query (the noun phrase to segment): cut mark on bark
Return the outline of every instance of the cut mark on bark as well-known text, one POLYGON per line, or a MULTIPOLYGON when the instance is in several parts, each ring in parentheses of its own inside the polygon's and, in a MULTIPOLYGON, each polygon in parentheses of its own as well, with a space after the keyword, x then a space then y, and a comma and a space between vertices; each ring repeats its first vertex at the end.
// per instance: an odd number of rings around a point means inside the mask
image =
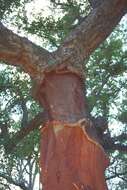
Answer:
POLYGON ((89 141, 96 145, 99 149, 101 149, 105 156, 106 156, 107 160, 107 165, 109 165, 109 159, 102 146, 97 142, 91 138, 89 136, 86 131, 86 130, 85 126, 81 126, 82 129, 85 136, 88 140, 89 141))
POLYGON ((72 183, 76 190, 92 190, 90 186, 88 185, 85 186, 83 183, 79 188, 78 185, 76 183, 72 183))
POLYGON ((76 190, 80 190, 77 184, 76 183, 72 183, 76 190))

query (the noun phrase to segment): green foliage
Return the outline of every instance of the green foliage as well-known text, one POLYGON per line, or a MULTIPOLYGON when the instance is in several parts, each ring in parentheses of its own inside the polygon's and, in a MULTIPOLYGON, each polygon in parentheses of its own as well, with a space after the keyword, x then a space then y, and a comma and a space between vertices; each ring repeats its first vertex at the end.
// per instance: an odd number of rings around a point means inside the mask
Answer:
POLYGON ((12 6, 19 6, 20 2, 20 0, 19 1, 17 0, 16 1, 12 0, 8 0, 4 1, 6 0, 1 0, 0 3, 0 19, 2 19, 4 14, 7 12, 11 12, 12 11, 11 7, 12 9, 12 6))
MULTIPOLYGON (((120 121, 125 124, 127 124, 127 98, 126 94, 127 94, 125 91, 124 93, 124 97, 122 101, 122 104, 119 110, 118 117, 119 121, 120 121)), ((125 84, 126 86, 126 83, 125 84)))
POLYGON ((111 104, 115 104, 116 105, 118 100, 120 97, 120 90, 126 90, 126 75, 125 75, 127 71, 127 52, 123 48, 124 43, 123 43, 121 34, 118 29, 114 34, 103 43, 93 54, 90 58, 86 67, 87 71, 87 89, 89 106, 91 111, 95 108, 96 112, 106 116, 107 117, 109 117, 111 104))
MULTIPOLYGON (((13 136, 21 127, 25 127, 31 118, 32 119, 40 110, 40 106, 32 99, 31 94, 31 81, 29 77, 19 69, 13 68, 15 67, 7 66, 3 65, 0 69, 0 105, 0 131, 1 129, 0 138, 0 147, 2 153, 0 159, 0 172, 4 173, 5 175, 10 176, 14 171, 13 177, 14 175, 14 180, 21 181, 24 183, 25 177, 31 175, 29 171, 24 170, 25 164, 27 162, 27 170, 29 170, 29 167, 33 167, 33 170, 37 171, 33 174, 36 176, 39 170, 38 165, 39 136, 38 129, 30 134, 18 145, 16 149, 14 149, 11 155, 7 155, 2 146, 8 142, 9 138, 13 136), (30 166, 30 160, 33 160, 36 167, 34 168, 34 165, 30 166), (26 109, 24 110, 23 104, 25 105, 26 109), (24 120, 24 125, 21 124, 24 120), (24 112, 26 113, 24 117, 24 112), (20 163, 20 168, 18 167, 20 163), (26 116, 27 113, 27 118, 26 116)), ((8 183, 6 182, 2 187, 7 189, 8 183)))
MULTIPOLYGON (((31 89, 31 79, 18 68, 6 66, 1 61, 0 74, 0 144, 1 149, 0 152, 0 172, 3 172, 8 175, 15 174, 13 178, 23 182, 26 181, 25 176, 31 171, 26 171, 25 168, 30 168, 33 160, 36 167, 34 173, 37 174, 39 170, 38 164, 39 134, 38 130, 33 132, 21 141, 11 155, 7 155, 3 147, 4 143, 18 131, 28 123, 41 109, 39 105, 35 102, 31 96, 30 87, 31 89)), ((114 121, 119 121, 124 123, 124 125, 120 124, 122 130, 119 134, 125 133, 127 124, 127 101, 126 97, 127 93, 127 50, 126 46, 127 38, 126 28, 123 22, 111 35, 91 56, 88 61, 84 72, 87 74, 86 83, 87 98, 90 112, 93 116, 97 116, 101 115, 109 120, 109 122, 114 121)), ((26 12, 26 6, 29 0, 14 0, 16 1, 8 0, 0 2, 1 9, 0 18, 16 27, 18 32, 24 32, 28 35, 36 36, 42 40, 42 45, 47 47, 52 50, 58 47, 63 41, 70 31, 74 29, 88 15, 90 8, 88 1, 82 0, 81 1, 71 0, 62 1, 58 0, 50 0, 50 15, 45 16, 43 10, 35 15, 33 14, 30 19, 26 12)), ((123 173, 121 176, 125 178, 124 172, 127 171, 127 163, 125 154, 113 151, 111 155, 113 160, 115 160, 111 166, 107 175, 114 175, 113 171, 117 166, 117 173, 123 173)), ((127 189, 127 183, 122 179, 112 187, 114 181, 110 180, 111 189, 127 189)), ((127 140, 121 140, 126 146, 127 140)), ((114 134, 110 129, 112 137, 114 134)), ((3 181, 4 180, 0 180, 0 186, 3 181)), ((6 183, 7 186, 10 183, 6 183)), ((120 179, 118 175, 118 179, 120 179)))
POLYGON ((127 156, 122 154, 123 155, 121 155, 117 153, 115 153, 115 158, 114 155, 111 159, 111 165, 109 171, 107 173, 107 177, 109 178, 113 178, 111 177, 116 176, 116 180, 119 182, 117 184, 113 182, 113 179, 112 182, 109 183, 109 190, 115 189, 116 190, 122 190, 120 189, 126 190, 127 186, 126 179, 127 179, 126 175, 127 177, 126 173, 127 169, 127 161, 126 163, 127 156))
POLYGON ((31 1, 32 0, 0 0, 0 20, 4 19, 10 15, 15 10, 21 6, 22 6, 27 3, 31 1))
POLYGON ((43 44, 46 43, 49 50, 49 48, 53 49, 57 47, 61 44, 63 40, 68 34, 71 30, 75 28, 78 24, 82 22, 85 17, 87 16, 90 11, 90 7, 88 1, 89 0, 75 1, 77 0, 67 1, 50 1, 49 15, 45 16, 45 14, 44 10, 35 15, 33 14, 31 19, 29 19, 26 13, 25 6, 24 6, 23 10, 17 12, 17 14, 14 19, 13 17, 13 22, 17 25, 20 30, 23 30, 29 34, 31 34, 39 37, 43 42, 43 44), (24 10, 24 15, 23 13, 24 10))

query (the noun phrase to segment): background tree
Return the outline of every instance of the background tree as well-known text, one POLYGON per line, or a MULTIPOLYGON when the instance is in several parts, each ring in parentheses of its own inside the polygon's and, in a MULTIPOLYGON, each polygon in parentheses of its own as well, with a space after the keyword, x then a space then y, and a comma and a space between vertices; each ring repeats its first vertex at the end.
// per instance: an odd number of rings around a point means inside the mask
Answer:
MULTIPOLYGON (((90 58, 91 59, 83 61, 83 66, 87 75, 87 84, 86 88, 87 92, 87 97, 89 104, 89 110, 92 115, 93 122, 95 122, 98 127, 98 133, 101 135, 102 145, 109 151, 113 161, 111 171, 108 172, 108 179, 112 179, 115 177, 121 177, 123 181, 119 181, 119 190, 121 185, 121 187, 126 189, 126 167, 118 167, 118 161, 121 162, 121 166, 126 163, 126 156, 125 154, 127 149, 126 145, 126 99, 120 98, 126 94, 126 67, 127 55, 125 46, 126 42, 126 37, 125 39, 126 32, 120 26, 107 41, 100 46, 90 58), (111 131, 107 130, 105 134, 103 134, 101 126, 106 123, 107 126, 107 120, 109 123, 114 119, 118 119, 125 123, 122 127, 122 131, 116 135, 111 131), (117 106, 117 111, 113 114, 112 107, 117 106)), ((18 71, 9 67, 4 66, 1 70, 1 99, 4 100, 1 104, 1 149, 3 157, 1 160, 2 167, 7 166, 7 170, 2 168, 1 175, 2 179, 1 183, 3 187, 9 188, 8 184, 2 180, 5 179, 10 183, 16 184, 24 189, 32 189, 33 182, 26 182, 24 178, 20 176, 25 172, 25 166, 19 171, 16 165, 20 166, 19 162, 26 164, 28 160, 35 160, 36 166, 38 162, 38 138, 37 131, 29 135, 17 145, 17 149, 13 150, 13 154, 7 156, 6 152, 9 150, 14 148, 18 141, 22 139, 32 128, 36 128, 44 121, 42 113, 35 116, 38 113, 43 111, 31 98, 29 91, 31 84, 30 78, 18 69, 18 71), (19 179, 11 179, 7 178, 11 174, 8 172, 14 172, 14 167, 19 173, 19 179), (3 158, 6 158, 7 164, 2 162, 3 158), (33 144, 33 136, 35 140, 33 144), (30 129, 31 123, 33 125, 30 129), (9 138, 9 144, 7 143, 9 138), (25 142, 25 148, 23 147, 25 142), (12 162, 10 167, 10 164, 11 160, 12 162), (16 117, 13 112, 17 115, 16 117), (17 119, 13 120, 17 117, 17 119)), ((40 13, 30 22, 22 7, 24 8, 25 4, 20 4, 18 11, 16 12, 17 16, 13 22, 19 29, 32 34, 37 35, 42 38, 46 44, 46 46, 52 50, 56 49, 64 40, 65 36, 67 36, 71 30, 76 27, 86 19, 88 14, 91 10, 90 4, 86 3, 83 1, 79 3, 75 1, 68 1, 65 3, 58 1, 51 1, 52 8, 57 7, 57 11, 62 11, 62 17, 54 18, 50 16, 45 18, 40 13)), ((54 64, 54 58, 49 64, 54 64)), ((10 11, 11 5, 10 3, 9 9, 5 9, 10 11)), ((4 19, 7 22, 6 16, 4 19)), ((30 64, 29 68, 31 68, 30 64)))

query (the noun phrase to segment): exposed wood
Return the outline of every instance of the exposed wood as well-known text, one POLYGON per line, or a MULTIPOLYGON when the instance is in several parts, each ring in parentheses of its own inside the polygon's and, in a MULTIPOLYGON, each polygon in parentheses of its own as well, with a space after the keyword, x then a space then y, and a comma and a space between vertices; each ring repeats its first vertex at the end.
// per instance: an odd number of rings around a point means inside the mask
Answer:
POLYGON ((40 165, 42 170, 41 175, 41 181, 43 185, 44 190, 102 190, 107 190, 107 186, 105 181, 104 172, 109 163, 109 161, 106 155, 100 145, 88 137, 85 131, 83 131, 82 127, 79 125, 72 127, 68 124, 63 125, 61 122, 57 123, 53 122, 49 122, 41 131, 41 148, 40 165))
POLYGON ((57 190, 61 189, 62 190, 68 189, 69 190, 82 190, 80 189, 88 190, 86 189, 95 190, 107 190, 106 183, 104 177, 104 171, 107 166, 108 159, 106 157, 103 149, 99 143, 99 140, 94 126, 88 121, 87 114, 87 106, 84 98, 83 89, 84 91, 82 78, 78 75, 70 72, 64 69, 59 72, 55 70, 45 74, 45 77, 38 91, 39 98, 42 105, 48 113, 48 121, 45 126, 41 131, 41 150, 40 148, 41 155, 40 159, 41 167, 41 181, 43 185, 44 190, 51 190, 49 189, 57 190), (98 167, 98 170, 95 169, 98 167))
POLYGON ((106 134, 103 134, 103 131, 108 127, 106 122, 104 118, 100 117, 96 119, 92 119, 94 126, 88 123, 89 117, 87 111, 87 105, 83 93, 84 89, 83 84, 83 79, 78 73, 72 72, 66 68, 59 70, 52 70, 49 72, 45 73, 45 77, 42 83, 39 87, 36 93, 36 97, 40 102, 43 107, 45 107, 45 112, 40 113, 33 118, 26 126, 22 128, 9 140, 5 146, 7 152, 10 153, 13 151, 17 144, 21 142, 23 138, 29 134, 29 133, 43 124, 47 121, 50 120, 62 121, 64 123, 70 123, 71 127, 76 125, 74 124, 83 119, 83 125, 85 122, 86 130, 90 137, 101 144, 107 151, 116 150, 125 153, 127 152, 127 147, 121 143, 116 144, 117 140, 122 138, 126 139, 126 134, 122 135, 112 138, 106 134), (91 127, 88 126, 91 125, 91 127))
MULTIPOLYGON (((45 123, 45 121, 42 116, 40 113, 36 118, 38 119, 38 116, 39 116, 39 121, 38 120, 36 124, 35 122, 35 126, 33 121, 32 123, 32 121, 35 119, 31 120, 32 125, 31 124, 27 126, 25 127, 27 128, 21 128, 20 131, 19 131, 10 139, 9 140, 7 144, 6 143, 5 148, 7 153, 12 153, 18 144, 21 143, 24 138, 34 130, 38 128, 41 124, 45 123), (39 125, 38 122, 39 122, 40 122, 39 125)), ((113 139, 110 137, 106 135, 105 135, 101 138, 99 138, 99 143, 101 140, 101 145, 103 146, 106 151, 112 151, 117 150, 122 153, 127 153, 127 146, 121 143, 117 143, 118 139, 120 140, 124 140, 123 139, 121 139, 122 135, 118 136, 114 139, 113 137, 113 139)), ((86 129, 87 131, 87 128, 86 129)))
MULTIPOLYGON (((37 46, 25 38, 20 37, 5 27, 0 22, 0 60, 6 61, 9 64, 22 67, 21 68, 26 72, 36 81, 41 81, 37 92, 38 94, 38 98, 47 111, 49 121, 45 127, 41 132, 42 137, 41 140, 41 166, 42 172, 41 181, 43 184, 45 190, 49 190, 51 189, 55 190, 59 189, 64 190, 82 190, 107 190, 107 186, 105 182, 104 171, 108 164, 108 160, 103 149, 99 143, 98 137, 96 133, 90 125, 86 126, 85 124, 79 125, 77 122, 85 118, 87 121, 87 107, 86 103, 83 99, 83 95, 82 80, 80 76, 72 72, 62 73, 61 70, 59 75, 56 73, 52 75, 52 71, 48 68, 57 67, 60 65, 68 65, 75 68, 79 67, 84 60, 88 58, 93 51, 104 41, 118 23, 127 10, 127 0, 106 0, 96 8, 92 10, 88 17, 69 34, 64 41, 56 51, 52 53, 50 53, 46 50, 37 46)), ((5 145, 6 149, 9 150, 13 149, 18 142, 28 133, 41 124, 42 120, 42 116, 38 115, 37 117, 29 122, 27 127, 20 131, 11 139, 9 139, 9 143, 5 145)), ((113 148, 120 149, 124 152, 126 147, 115 144, 113 141, 110 146, 113 148)))

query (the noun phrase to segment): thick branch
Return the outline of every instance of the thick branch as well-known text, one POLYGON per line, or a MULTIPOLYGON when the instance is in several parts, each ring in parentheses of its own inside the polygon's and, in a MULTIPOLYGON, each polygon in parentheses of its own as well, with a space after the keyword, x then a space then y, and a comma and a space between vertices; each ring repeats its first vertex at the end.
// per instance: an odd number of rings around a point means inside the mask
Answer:
POLYGON ((103 141, 102 144, 104 148, 105 149, 109 151, 113 151, 118 150, 120 152, 127 153, 127 145, 125 145, 121 143, 115 143, 120 139, 112 138, 109 136, 104 135, 103 141))
POLYGON ((25 102, 24 98, 22 98, 21 101, 22 113, 22 117, 21 126, 24 127, 27 125, 28 121, 28 112, 26 104, 26 100, 25 102))
POLYGON ((58 50, 51 54, 46 50, 35 45, 31 42, 25 38, 20 37, 9 30, 0 23, 0 59, 14 65, 22 67, 24 71, 34 78, 39 78, 43 70, 54 63, 56 64, 65 62, 73 64, 78 65, 85 59, 88 58, 91 53, 101 44, 112 31, 119 22, 122 17, 127 11, 127 0, 108 0, 101 4, 97 8, 93 9, 86 19, 79 25, 75 28, 65 40, 63 44, 58 48, 58 50))
POLYGON ((114 172, 114 174, 106 178, 106 180, 108 180, 118 177, 120 177, 127 174, 127 171, 124 172, 120 173, 118 173, 114 172))
POLYGON ((4 183, 0 181, 0 186, 4 187, 5 188, 7 189, 5 190, 11 190, 10 185, 4 183))
POLYGON ((46 50, 34 44, 25 38, 21 37, 20 37, 14 33, 10 30, 5 27, 1 22, 0 25, 0 60, 2 60, 12 65, 19 66, 27 73, 32 77, 37 78, 35 77, 39 77, 39 76, 45 67, 47 67, 49 62, 52 62, 51 54, 46 50))
POLYGON ((34 119, 30 120, 28 124, 26 124, 28 125, 20 129, 20 131, 19 131, 10 139, 9 140, 7 143, 6 145, 5 143, 5 148, 8 153, 12 152, 13 150, 20 141, 32 131, 35 129, 36 129, 45 122, 47 117, 45 113, 45 112, 41 113, 40 113, 36 115, 34 119))
POLYGON ((88 0, 90 4, 93 9, 97 8, 101 3, 103 3, 104 0, 88 0))
POLYGON ((73 64, 78 64, 85 59, 89 57, 89 56, 110 34, 116 25, 118 24, 122 17, 127 11, 127 0, 107 0, 99 6, 91 11, 91 12, 88 16, 80 25, 75 28, 65 40, 56 53, 56 57, 60 63, 64 60, 65 62, 69 62, 73 64))
POLYGON ((115 144, 114 143, 111 147, 112 150, 118 150, 118 151, 127 153, 127 145, 123 145, 119 143, 115 144))
POLYGON ((121 133, 123 134, 113 137, 114 142, 115 141, 120 141, 127 140, 127 134, 125 133, 121 133))

